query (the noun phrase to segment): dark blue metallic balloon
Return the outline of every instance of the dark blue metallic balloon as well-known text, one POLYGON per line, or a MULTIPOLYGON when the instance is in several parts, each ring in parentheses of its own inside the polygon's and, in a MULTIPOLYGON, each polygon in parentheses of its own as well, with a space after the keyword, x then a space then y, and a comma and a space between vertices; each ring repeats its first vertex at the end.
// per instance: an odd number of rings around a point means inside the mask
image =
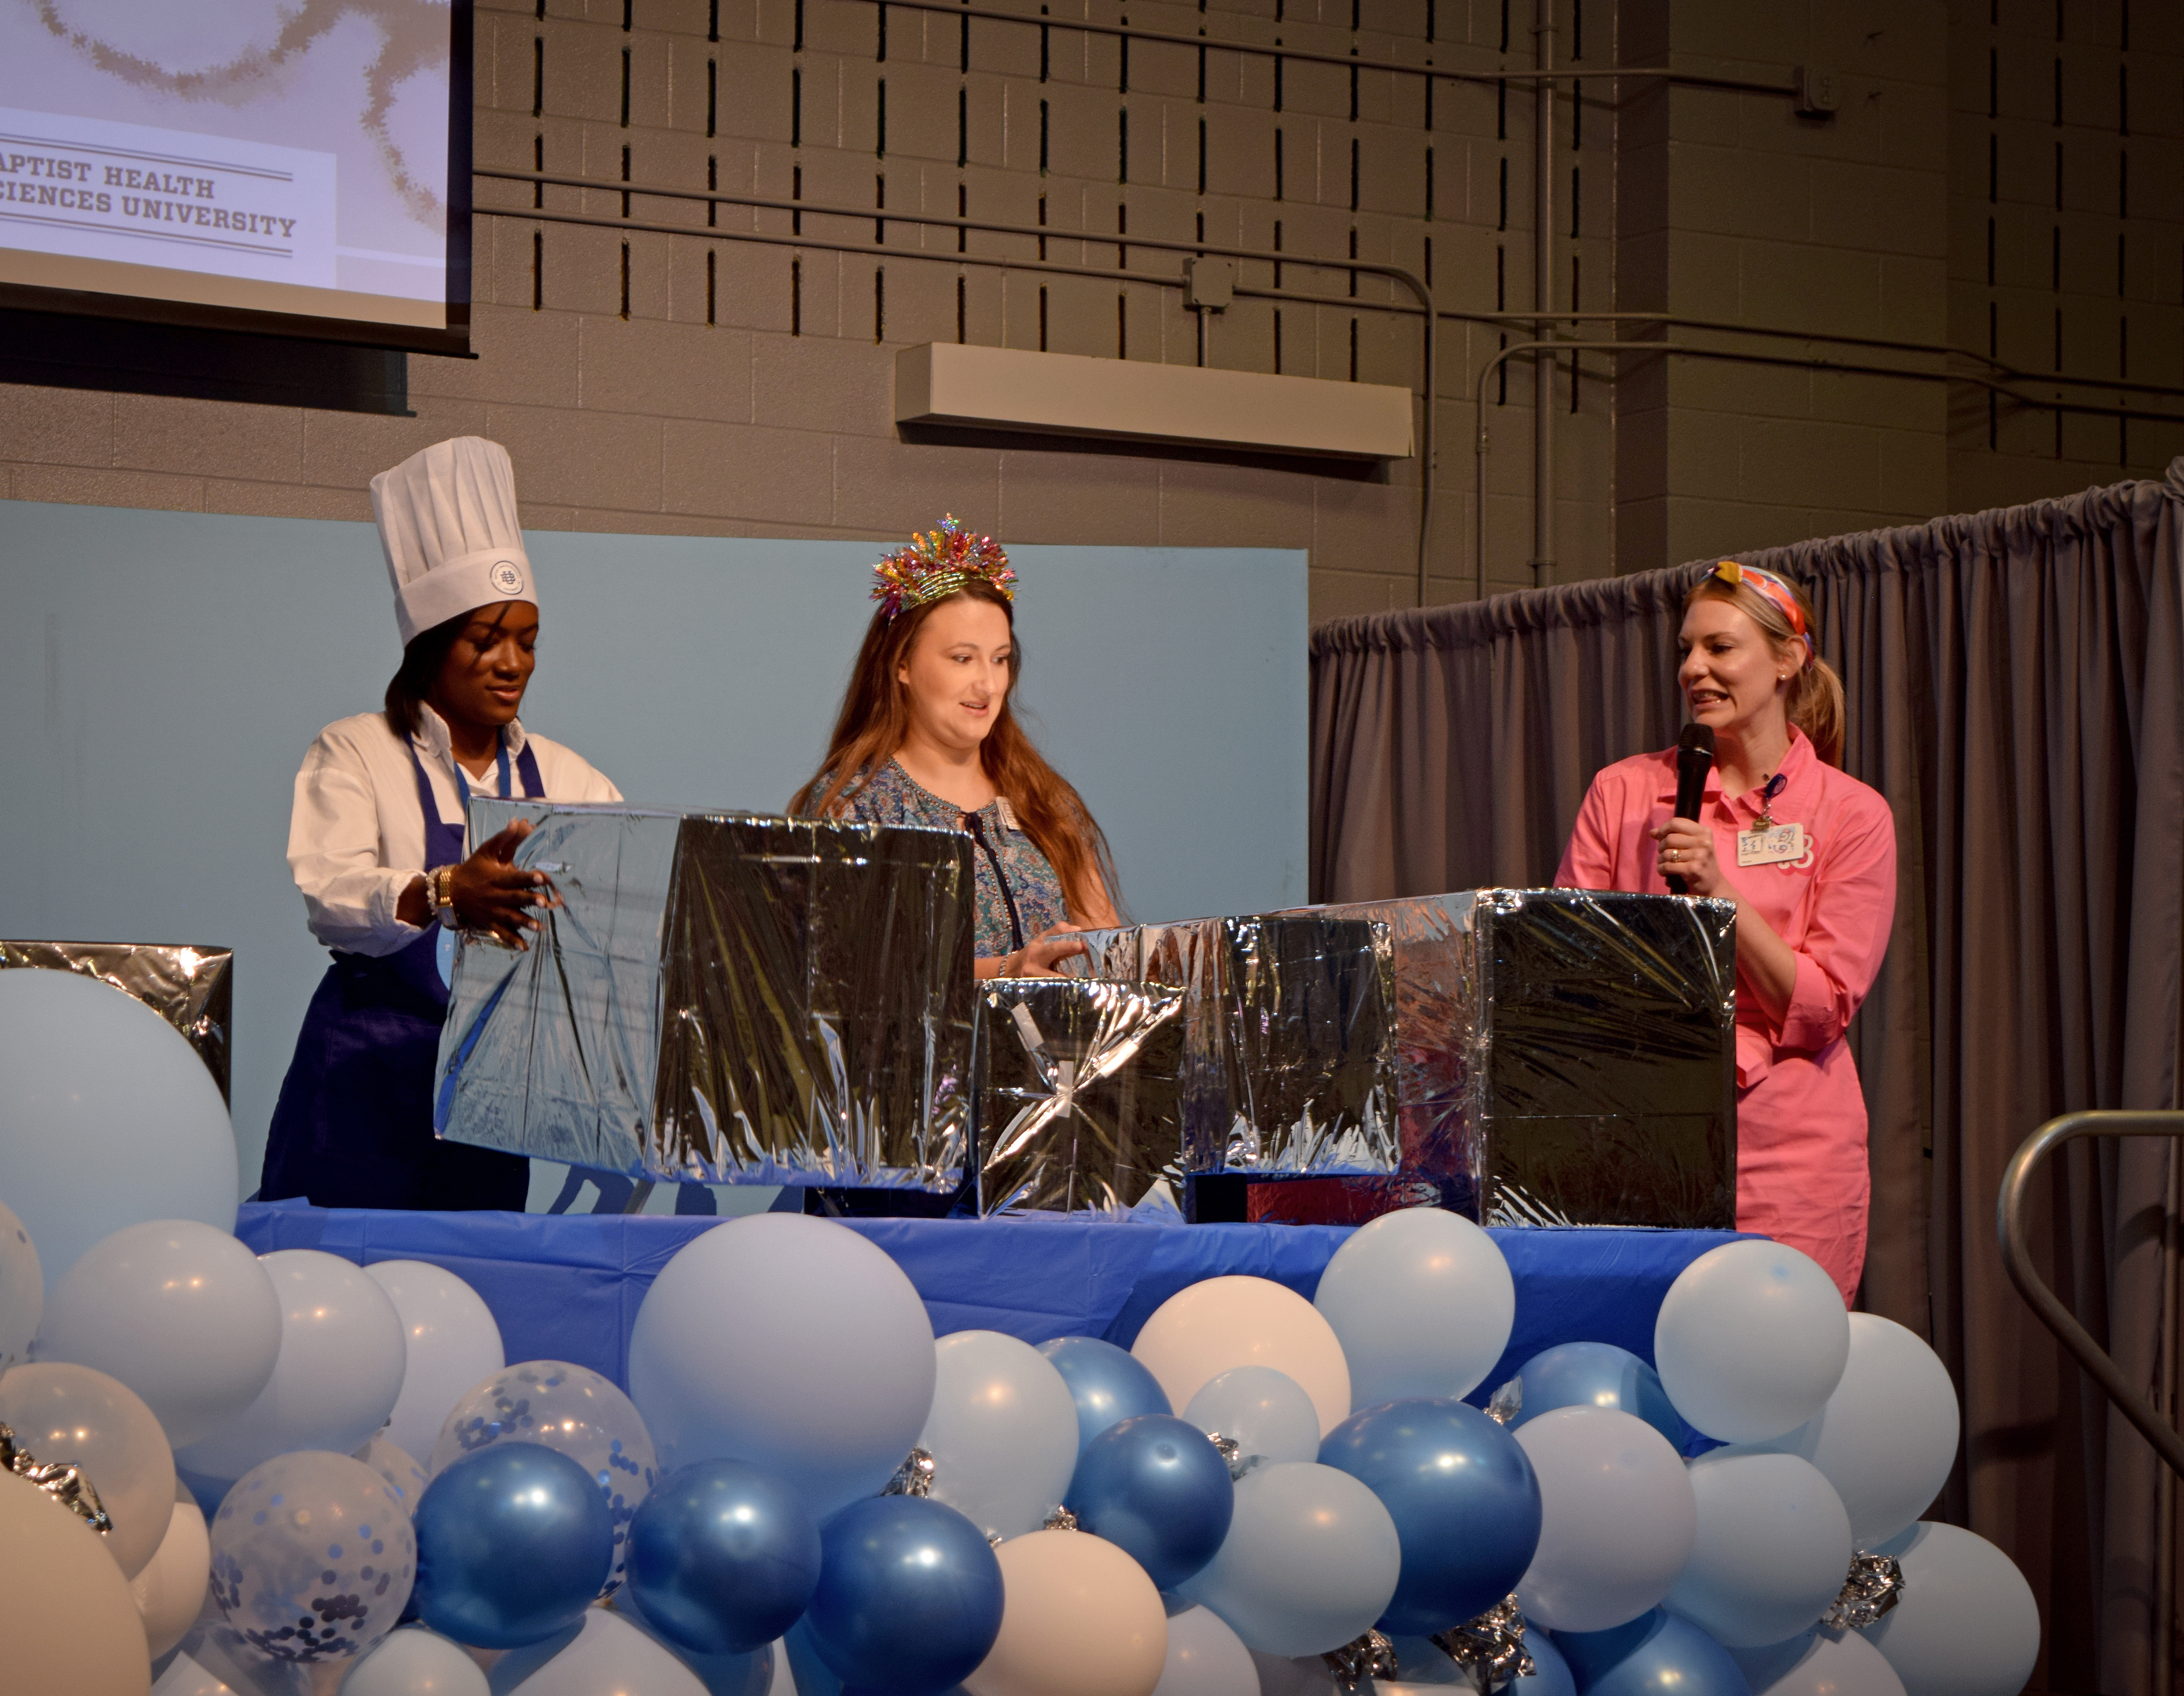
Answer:
POLYGON ((1069 1388, 1078 1410, 1080 1453, 1094 1438, 1123 1420, 1150 1414, 1170 1414, 1175 1412, 1152 1373, 1128 1352, 1109 1342, 1087 1336, 1065 1336, 1039 1344, 1039 1352, 1057 1369, 1069 1388))
POLYGON ((1540 1414, 1567 1406, 1590 1406, 1632 1414, 1656 1429, 1680 1451, 1689 1435, 1669 1400, 1657 1372, 1635 1354, 1612 1344, 1573 1342, 1542 1352, 1524 1364, 1518 1374, 1522 1386, 1521 1409, 1514 1423, 1518 1427, 1540 1414))
POLYGON ((822 1662, 846 1687, 895 1693, 895 1696, 934 1696, 956 1684, 983 1660, 1000 1631, 1004 1591, 999 1562, 980 1530, 961 1513, 929 1498, 885 1496, 857 1500, 830 1518, 822 1528, 822 1561, 819 1584, 798 1631, 822 1662))
POLYGON ((637 1511, 629 1528, 627 1582, 644 1616, 666 1637, 684 1649, 704 1654, 746 1654, 775 1640, 801 1615, 819 1582, 822 1539, 816 1525, 794 1487, 770 1471, 743 1461, 718 1458, 682 1467, 659 1482, 637 1511))
POLYGON ((1537 1545, 1541 1521, 1541 1497, 1529 1460, 1506 1428, 1476 1409, 1457 1401, 1422 1398, 1397 1401, 1353 1414, 1323 1438, 1318 1460, 1359 1479, 1381 1500, 1395 1522, 1402 1554, 1398 1587, 1378 1626, 1390 1634, 1425 1635, 1464 1623, 1508 1596, 1528 1568, 1537 1545))
POLYGON ((1200 1571, 1218 1553, 1234 1513, 1234 1487, 1227 1464, 1205 1433, 1186 1421, 1162 1413, 1125 1420, 1095 1437, 1081 1453, 1064 1501, 1081 1529, 1116 1544, 1137 1560, 1160 1590, 1168 1591, 1200 1571))
POLYGON ((606 1580, 613 1555, 613 1517, 597 1484, 577 1460, 538 1444, 500 1442, 454 1460, 426 1487, 414 1517, 419 1555, 411 1606, 426 1625, 459 1643, 481 1648, 510 1649, 534 1643, 577 1624, 606 1580))
POLYGON ((1662 1610, 1656 1610, 1622 1626, 1593 1633, 1555 1633, 1554 1643, 1569 1667, 1580 1696, 1750 1696, 1749 1683, 1730 1652, 1699 1627, 1662 1610))

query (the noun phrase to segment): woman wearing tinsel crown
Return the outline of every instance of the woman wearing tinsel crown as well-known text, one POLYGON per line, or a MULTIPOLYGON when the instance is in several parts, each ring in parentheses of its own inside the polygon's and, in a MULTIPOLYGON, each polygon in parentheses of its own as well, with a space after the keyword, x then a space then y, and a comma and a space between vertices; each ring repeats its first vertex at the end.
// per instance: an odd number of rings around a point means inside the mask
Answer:
POLYGON ((976 894, 976 971, 982 977, 1045 974, 1084 946, 1073 932, 1115 923, 1112 865, 1105 837, 1077 791, 1038 752, 1010 710, 1022 660, 1013 618, 1014 573, 997 542, 970 533, 950 516, 939 527, 889 555, 874 567, 877 609, 866 633, 820 771, 790 802, 799 815, 961 830, 972 837, 976 894))

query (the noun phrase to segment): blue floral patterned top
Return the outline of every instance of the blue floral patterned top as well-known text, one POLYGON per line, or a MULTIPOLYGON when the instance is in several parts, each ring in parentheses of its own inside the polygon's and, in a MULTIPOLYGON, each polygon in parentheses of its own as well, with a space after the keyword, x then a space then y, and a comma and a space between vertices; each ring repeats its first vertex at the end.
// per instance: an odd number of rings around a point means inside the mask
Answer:
POLYGON ((1003 957, 1051 926, 1069 921, 1061 885, 1051 865, 1014 820, 1000 798, 972 815, 920 786, 892 758, 877 774, 850 791, 843 801, 844 817, 861 822, 967 831, 972 835, 976 894, 976 955, 980 957, 1003 957))

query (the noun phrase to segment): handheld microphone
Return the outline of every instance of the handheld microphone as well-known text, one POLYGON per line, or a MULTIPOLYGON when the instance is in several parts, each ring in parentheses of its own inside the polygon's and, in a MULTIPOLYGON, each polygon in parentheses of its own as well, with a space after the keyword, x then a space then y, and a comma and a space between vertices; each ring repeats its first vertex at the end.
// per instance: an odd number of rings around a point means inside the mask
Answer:
MULTIPOLYGON (((1686 724, 1680 735, 1677 756, 1678 782, 1674 816, 1695 820, 1702 806, 1707 778, 1715 759, 1715 737, 1711 727, 1699 723, 1686 724)), ((1687 887, 1684 878, 1672 873, 1664 874, 1672 893, 1685 894, 1687 887)))

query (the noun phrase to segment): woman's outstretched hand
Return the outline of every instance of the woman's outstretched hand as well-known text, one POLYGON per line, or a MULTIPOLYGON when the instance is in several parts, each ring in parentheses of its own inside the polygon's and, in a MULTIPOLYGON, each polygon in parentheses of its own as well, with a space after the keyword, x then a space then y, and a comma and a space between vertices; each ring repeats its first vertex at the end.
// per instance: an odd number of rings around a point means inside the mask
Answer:
POLYGON ((462 927, 485 934, 503 945, 527 949, 526 934, 543 928, 534 911, 561 905, 545 873, 518 868, 513 862, 516 849, 534 828, 528 820, 517 820, 490 840, 455 868, 451 879, 452 903, 462 927))
POLYGON ((1033 977, 1060 975, 1055 968, 1060 961, 1087 951, 1076 927, 1063 923, 1051 927, 1028 941, 1023 947, 1001 957, 981 959, 977 963, 980 977, 1033 977))

